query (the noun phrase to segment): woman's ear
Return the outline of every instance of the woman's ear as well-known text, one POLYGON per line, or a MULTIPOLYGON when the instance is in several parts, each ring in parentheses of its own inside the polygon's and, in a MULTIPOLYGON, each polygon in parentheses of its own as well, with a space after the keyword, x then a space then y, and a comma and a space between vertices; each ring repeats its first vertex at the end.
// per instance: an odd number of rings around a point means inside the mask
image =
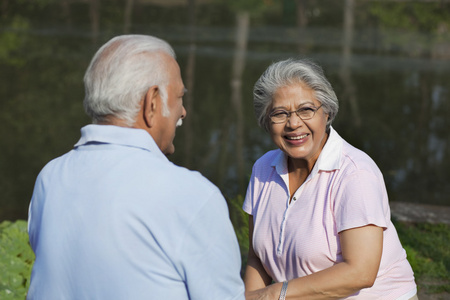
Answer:
POLYGON ((154 86, 150 87, 144 97, 143 102, 143 118, 145 123, 148 128, 150 128, 154 126, 154 121, 158 106, 158 97, 160 97, 158 86, 154 86))

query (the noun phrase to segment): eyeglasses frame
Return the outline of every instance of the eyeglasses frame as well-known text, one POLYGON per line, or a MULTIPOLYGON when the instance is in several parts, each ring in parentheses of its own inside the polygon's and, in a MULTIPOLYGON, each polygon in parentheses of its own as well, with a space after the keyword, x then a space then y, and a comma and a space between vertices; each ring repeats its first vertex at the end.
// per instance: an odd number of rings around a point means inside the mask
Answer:
POLYGON ((302 121, 313 119, 315 115, 318 110, 324 105, 322 104, 318 107, 314 107, 315 109, 312 116, 310 118, 306 118, 306 119, 301 117, 298 112, 302 109, 302 108, 292 111, 284 111, 288 113, 286 120, 285 121, 277 122, 273 121, 272 119, 272 115, 273 111, 269 116, 269 120, 275 124, 280 124, 285 123, 289 120, 294 112, 302 121))

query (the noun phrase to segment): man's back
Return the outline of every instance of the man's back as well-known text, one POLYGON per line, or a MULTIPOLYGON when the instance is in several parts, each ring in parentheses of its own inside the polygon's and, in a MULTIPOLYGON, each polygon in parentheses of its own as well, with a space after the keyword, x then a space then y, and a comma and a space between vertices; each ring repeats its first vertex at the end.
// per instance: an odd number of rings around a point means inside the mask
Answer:
POLYGON ((225 201, 218 190, 198 173, 178 167, 168 161, 148 134, 142 130, 100 125, 90 125, 82 129, 82 138, 74 150, 48 164, 38 177, 30 209, 29 226, 30 240, 37 257, 33 270, 31 285, 28 297, 32 299, 243 299, 243 285, 239 277, 240 257, 237 242, 228 215, 225 201))

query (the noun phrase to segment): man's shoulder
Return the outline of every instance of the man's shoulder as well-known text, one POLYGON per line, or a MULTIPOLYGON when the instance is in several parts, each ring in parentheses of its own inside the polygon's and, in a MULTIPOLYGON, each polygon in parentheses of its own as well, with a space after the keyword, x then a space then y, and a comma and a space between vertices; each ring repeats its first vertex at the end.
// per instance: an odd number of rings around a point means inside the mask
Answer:
POLYGON ((40 174, 50 173, 53 172, 54 169, 61 165, 64 165, 64 161, 72 154, 73 150, 68 151, 68 152, 54 158, 48 161, 42 168, 40 172, 40 174))
POLYGON ((195 188, 204 190, 218 190, 216 186, 200 173, 175 164, 169 160, 159 157, 150 151, 146 151, 138 148, 129 148, 128 151, 110 151, 116 154, 111 153, 103 155, 99 154, 86 160, 88 156, 80 156, 77 150, 72 150, 62 155, 51 160, 45 165, 41 171, 41 177, 51 176, 67 170, 68 166, 72 168, 70 173, 74 174, 90 168, 97 171, 102 170, 99 174, 108 173, 117 173, 117 177, 127 177, 130 181, 140 177, 142 180, 150 182, 155 180, 166 185, 171 185, 175 187, 190 187, 191 190, 195 188), (83 159, 87 161, 88 165, 79 170, 83 159), (104 163, 96 161, 100 155, 104 160, 104 163))
POLYGON ((167 169, 165 173, 169 176, 170 180, 174 186, 178 186, 186 188, 187 191, 194 190, 201 190, 204 192, 208 191, 213 192, 219 191, 217 187, 208 179, 199 172, 200 171, 191 170, 181 166, 179 166, 171 162, 167 162, 167 169))

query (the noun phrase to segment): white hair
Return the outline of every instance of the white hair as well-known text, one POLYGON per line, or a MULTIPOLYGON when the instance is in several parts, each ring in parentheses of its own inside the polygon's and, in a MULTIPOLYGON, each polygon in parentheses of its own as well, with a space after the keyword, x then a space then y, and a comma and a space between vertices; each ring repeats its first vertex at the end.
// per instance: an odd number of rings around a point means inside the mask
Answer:
POLYGON ((299 83, 303 83, 313 90, 317 99, 323 106, 324 112, 330 115, 327 122, 327 129, 329 128, 338 112, 339 106, 337 97, 331 85, 325 76, 321 67, 311 61, 305 59, 301 60, 289 59, 277 62, 270 65, 257 81, 254 86, 253 95, 254 111, 257 119, 260 126, 268 132, 270 128, 268 114, 273 100, 273 96, 279 88, 293 84, 299 83))
POLYGON ((167 87, 169 79, 165 66, 164 54, 168 54, 175 59, 175 52, 168 43, 158 38, 145 35, 122 35, 112 39, 102 46, 94 56, 84 76, 85 93, 84 106, 86 112, 92 119, 93 123, 106 122, 109 115, 126 122, 127 126, 132 126, 140 109, 139 103, 151 86, 158 86, 163 103, 163 115, 168 117, 169 113, 167 105, 167 87))

